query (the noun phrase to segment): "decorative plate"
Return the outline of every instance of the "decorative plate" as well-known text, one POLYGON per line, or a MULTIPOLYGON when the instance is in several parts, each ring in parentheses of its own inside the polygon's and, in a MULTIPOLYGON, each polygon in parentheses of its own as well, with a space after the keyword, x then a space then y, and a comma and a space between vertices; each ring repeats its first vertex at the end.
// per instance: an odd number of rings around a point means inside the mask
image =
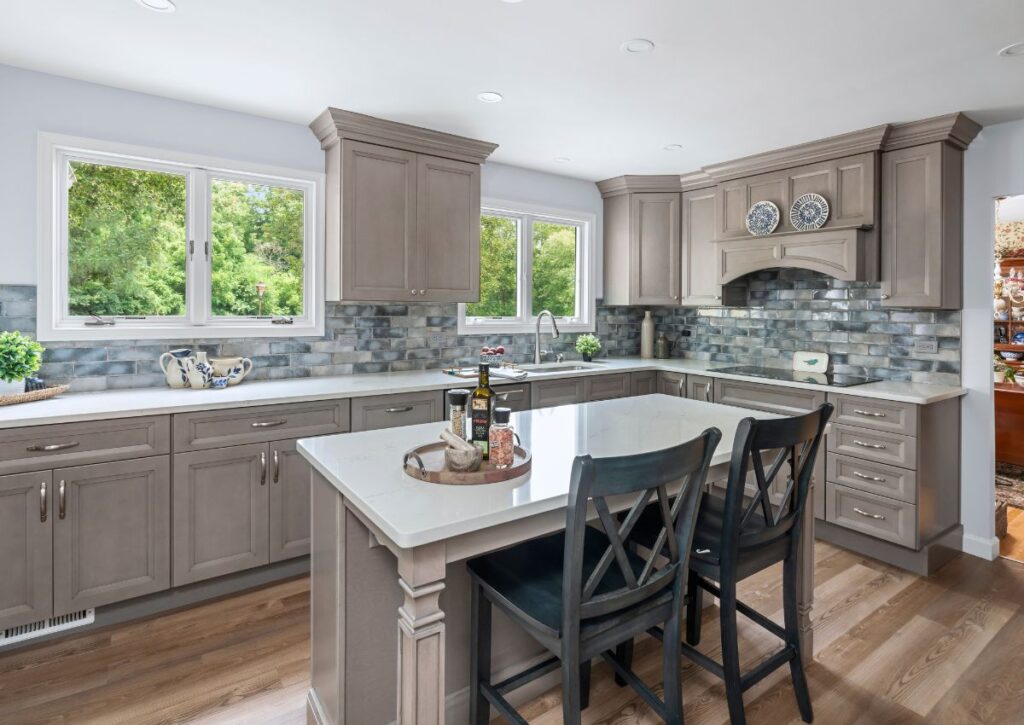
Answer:
POLYGON ((819 194, 809 193, 798 198, 793 204, 790 211, 790 220, 793 227, 799 231, 808 231, 820 228, 825 224, 829 216, 830 209, 827 200, 819 194))
POLYGON ((772 201, 759 201, 752 206, 746 216, 746 228, 753 236, 766 236, 771 234, 779 224, 780 218, 779 208, 772 201))

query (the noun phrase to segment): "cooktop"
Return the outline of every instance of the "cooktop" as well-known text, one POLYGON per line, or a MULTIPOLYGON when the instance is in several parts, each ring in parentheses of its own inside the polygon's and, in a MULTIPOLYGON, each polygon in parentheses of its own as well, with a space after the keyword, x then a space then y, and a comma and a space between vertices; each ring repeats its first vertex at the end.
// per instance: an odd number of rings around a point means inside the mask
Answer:
POLYGON ((818 373, 806 372, 752 365, 739 365, 730 367, 716 368, 715 372, 725 373, 778 380, 815 384, 834 387, 850 387, 872 382, 876 382, 880 379, 830 373, 818 373))

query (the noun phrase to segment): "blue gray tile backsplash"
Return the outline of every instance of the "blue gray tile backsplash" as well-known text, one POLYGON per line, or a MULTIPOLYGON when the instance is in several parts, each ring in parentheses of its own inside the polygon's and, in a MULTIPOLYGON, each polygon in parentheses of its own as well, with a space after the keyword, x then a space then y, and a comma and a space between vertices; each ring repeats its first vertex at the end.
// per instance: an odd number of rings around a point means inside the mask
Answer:
MULTIPOLYGON (((794 350, 830 352, 836 371, 901 380, 955 384, 960 382, 960 312, 952 311, 882 310, 878 285, 842 282, 821 274, 799 270, 771 270, 750 276, 748 308, 652 308, 658 329, 675 341, 673 356, 788 367, 794 350), (938 353, 916 353, 915 342, 921 338, 938 342, 938 353), (690 330, 689 339, 679 333, 690 330)), ((158 364, 159 355, 170 348, 190 347, 218 355, 242 355, 254 360, 252 379, 273 379, 432 369, 475 363, 482 345, 505 345, 509 358, 520 363, 533 360, 533 335, 458 335, 455 304, 328 303, 324 337, 223 340, 126 340, 86 342, 48 342, 40 376, 51 382, 69 382, 76 391, 162 386, 166 383, 158 364)), ((597 333, 603 344, 601 356, 638 356, 643 308, 598 306, 597 333)), ((0 328, 35 335, 35 286, 0 285, 0 328)), ((566 334, 552 341, 545 326, 544 347, 576 359, 574 334, 566 334)))

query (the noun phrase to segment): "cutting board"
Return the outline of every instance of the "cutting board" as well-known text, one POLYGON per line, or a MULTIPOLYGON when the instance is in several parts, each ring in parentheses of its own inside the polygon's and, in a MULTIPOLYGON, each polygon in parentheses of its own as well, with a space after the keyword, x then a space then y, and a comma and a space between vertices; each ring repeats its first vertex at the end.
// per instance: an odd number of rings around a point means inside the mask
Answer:
POLYGON ((799 351, 795 351, 793 357, 793 370, 800 372, 825 373, 828 371, 829 363, 829 355, 825 353, 799 351))

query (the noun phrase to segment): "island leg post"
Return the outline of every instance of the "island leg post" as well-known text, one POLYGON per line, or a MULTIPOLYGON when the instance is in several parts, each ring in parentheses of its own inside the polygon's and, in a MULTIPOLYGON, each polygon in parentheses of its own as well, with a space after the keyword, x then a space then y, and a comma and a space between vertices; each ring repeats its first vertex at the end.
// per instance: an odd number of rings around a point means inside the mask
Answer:
POLYGON ((440 606, 440 596, 445 587, 445 549, 443 541, 425 546, 402 551, 398 563, 399 583, 405 599, 399 610, 398 627, 397 725, 441 725, 445 720, 445 630, 444 613, 440 606))

